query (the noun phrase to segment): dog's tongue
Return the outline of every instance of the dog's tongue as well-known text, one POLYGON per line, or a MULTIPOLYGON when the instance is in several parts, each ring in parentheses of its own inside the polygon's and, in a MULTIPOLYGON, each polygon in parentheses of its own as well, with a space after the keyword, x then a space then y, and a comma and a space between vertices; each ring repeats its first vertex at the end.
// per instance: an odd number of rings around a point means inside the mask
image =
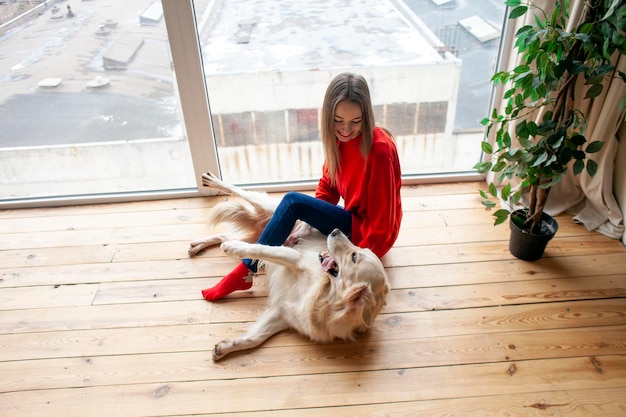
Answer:
MULTIPOLYGON (((333 264, 332 268, 327 271, 328 273, 334 277, 337 277, 338 271, 338 267, 336 263, 333 263, 333 264)), ((320 263, 323 263, 325 259, 329 257, 328 253, 328 249, 319 253, 319 257, 320 263)))

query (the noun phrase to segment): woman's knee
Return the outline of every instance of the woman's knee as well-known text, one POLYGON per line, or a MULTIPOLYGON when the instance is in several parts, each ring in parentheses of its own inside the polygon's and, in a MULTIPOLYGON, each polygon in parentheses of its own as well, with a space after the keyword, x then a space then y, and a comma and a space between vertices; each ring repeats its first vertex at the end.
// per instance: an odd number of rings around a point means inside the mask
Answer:
POLYGON ((300 204, 303 202, 304 198, 309 197, 304 194, 294 191, 288 191, 283 197, 281 203, 282 206, 286 208, 291 207, 295 204, 300 204))

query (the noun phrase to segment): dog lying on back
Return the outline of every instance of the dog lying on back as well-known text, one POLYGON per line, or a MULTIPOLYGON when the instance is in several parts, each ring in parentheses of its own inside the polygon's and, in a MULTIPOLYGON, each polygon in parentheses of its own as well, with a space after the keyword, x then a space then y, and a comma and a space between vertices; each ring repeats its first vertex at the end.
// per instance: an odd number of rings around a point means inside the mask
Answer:
POLYGON ((223 252, 232 257, 258 259, 264 261, 268 282, 269 292, 266 309, 254 324, 244 335, 219 342, 213 349, 213 360, 217 361, 232 352, 257 347, 274 334, 291 328, 317 342, 329 342, 336 339, 353 340, 355 336, 371 327, 375 318, 384 306, 389 287, 388 278, 381 262, 372 251, 355 246, 340 230, 336 229, 326 237, 313 228, 308 235, 299 236, 298 243, 292 246, 268 246, 255 243, 278 205, 279 200, 261 192, 249 191, 224 183, 211 173, 203 174, 203 185, 241 199, 218 203, 209 213, 209 224, 229 223, 231 229, 226 233, 217 234, 190 242, 189 255, 193 256, 208 247, 220 244, 223 252), (325 252, 334 258, 337 267, 332 271, 324 272, 320 264, 325 252))

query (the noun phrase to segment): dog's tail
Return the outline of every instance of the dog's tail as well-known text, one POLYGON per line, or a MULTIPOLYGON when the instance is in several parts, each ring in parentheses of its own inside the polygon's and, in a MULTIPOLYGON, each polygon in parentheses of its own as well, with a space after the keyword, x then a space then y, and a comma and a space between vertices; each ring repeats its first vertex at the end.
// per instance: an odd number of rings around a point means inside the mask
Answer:
POLYGON ((272 212, 263 209, 259 206, 250 204, 242 200, 237 200, 233 201, 225 201, 217 204, 210 212, 208 218, 208 224, 211 226, 217 226, 221 224, 228 224, 230 227, 229 233, 238 240, 252 243, 257 241, 266 225, 272 217, 272 212))

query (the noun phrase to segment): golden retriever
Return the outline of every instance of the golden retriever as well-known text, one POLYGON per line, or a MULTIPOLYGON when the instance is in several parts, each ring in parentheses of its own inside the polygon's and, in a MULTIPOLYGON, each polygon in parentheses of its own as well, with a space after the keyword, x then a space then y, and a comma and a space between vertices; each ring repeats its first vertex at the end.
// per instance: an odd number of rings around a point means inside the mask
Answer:
POLYGON ((224 183, 211 173, 203 174, 203 185, 241 199, 219 203, 210 211, 209 224, 227 223, 231 226, 228 233, 217 234, 190 242, 189 253, 191 257, 209 246, 220 244, 222 251, 232 257, 258 259, 264 262, 268 282, 269 292, 266 309, 244 335, 218 342, 213 349, 213 360, 216 361, 233 352, 257 347, 274 334, 291 328, 317 342, 329 342, 336 339, 353 340, 357 333, 363 332, 372 326, 375 318, 384 306, 389 288, 388 277, 380 260, 371 250, 356 247, 340 230, 336 229, 326 237, 313 228, 307 228, 310 234, 298 236, 297 244, 290 246, 268 246, 255 243, 280 200, 261 192, 249 191, 224 183), (325 272, 320 265, 323 251, 328 251, 336 263, 335 271, 325 272))

